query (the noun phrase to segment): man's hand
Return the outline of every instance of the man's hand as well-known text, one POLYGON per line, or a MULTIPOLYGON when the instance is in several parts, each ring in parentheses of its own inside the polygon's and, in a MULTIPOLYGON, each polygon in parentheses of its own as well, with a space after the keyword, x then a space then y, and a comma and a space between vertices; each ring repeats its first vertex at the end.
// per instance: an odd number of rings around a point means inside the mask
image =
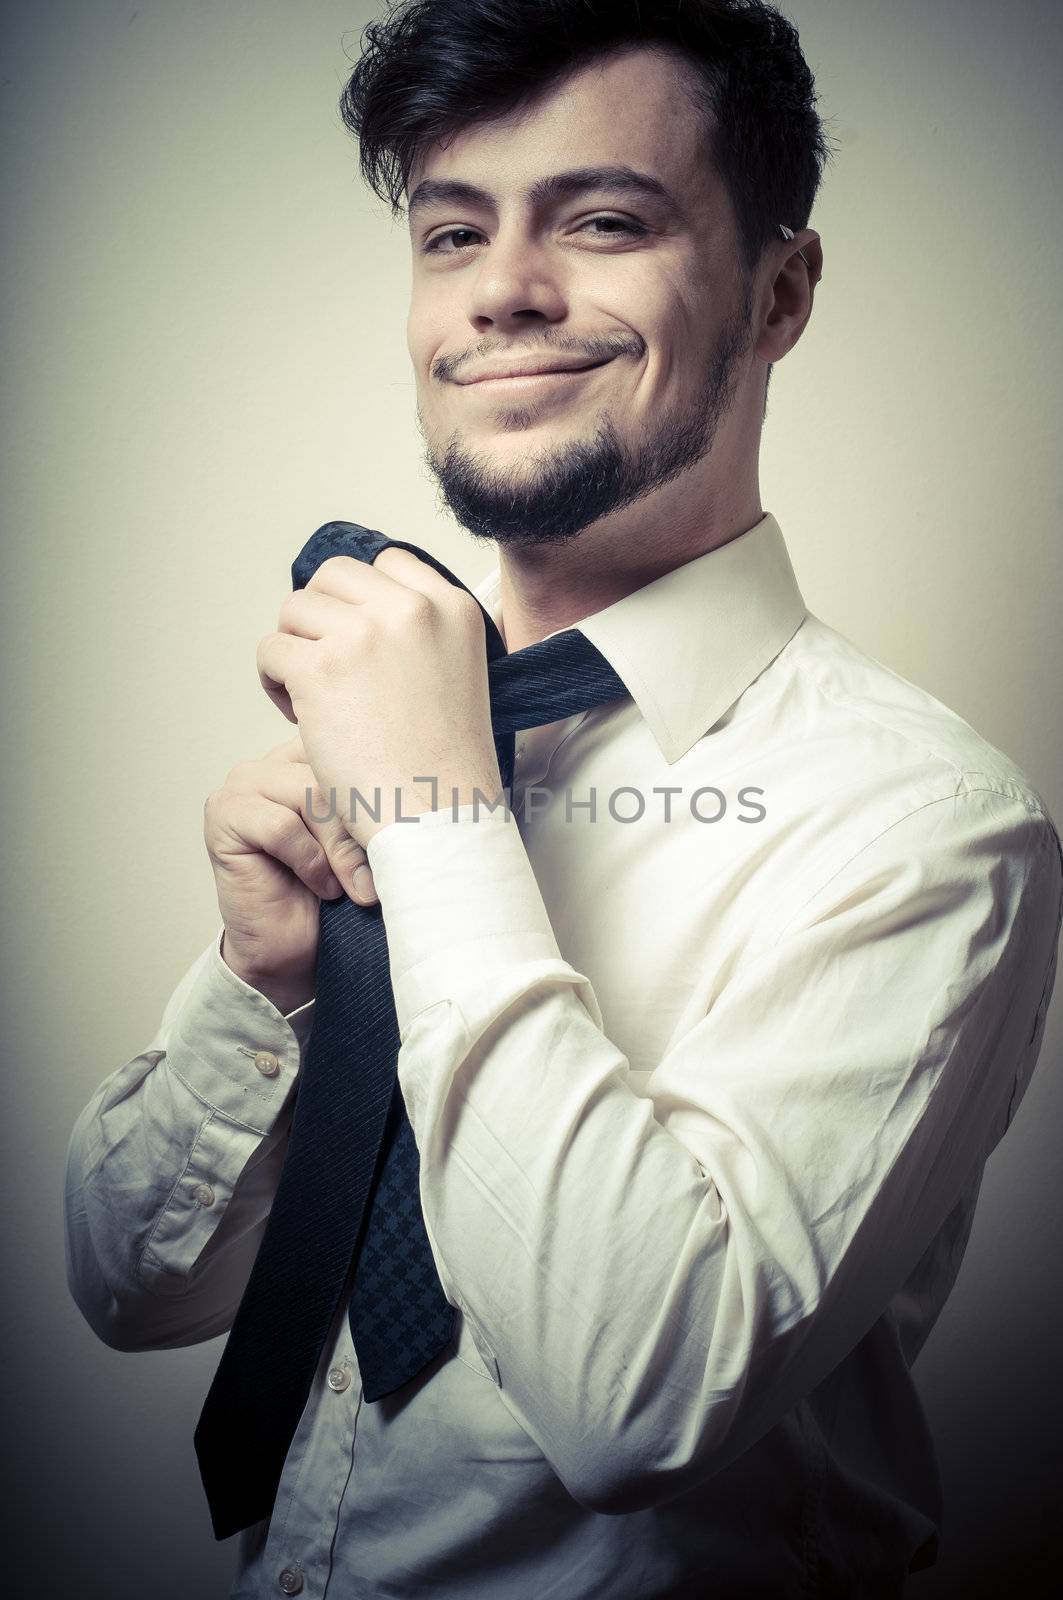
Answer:
POLYGON ((364 850, 352 838, 318 791, 299 736, 274 748, 262 760, 241 762, 232 768, 222 787, 208 796, 204 806, 204 839, 214 872, 219 906, 225 927, 221 954, 229 967, 286 1013, 314 996, 320 899, 335 899, 345 892, 358 904, 371 904, 377 898, 364 850))
POLYGON ((305 587, 286 596, 275 631, 260 641, 257 658, 260 679, 268 695, 298 728, 318 786, 354 840, 364 848, 375 832, 392 821, 471 802, 477 789, 493 802, 503 790, 492 734, 483 617, 475 598, 408 551, 389 546, 370 564, 343 555, 324 560, 305 587))

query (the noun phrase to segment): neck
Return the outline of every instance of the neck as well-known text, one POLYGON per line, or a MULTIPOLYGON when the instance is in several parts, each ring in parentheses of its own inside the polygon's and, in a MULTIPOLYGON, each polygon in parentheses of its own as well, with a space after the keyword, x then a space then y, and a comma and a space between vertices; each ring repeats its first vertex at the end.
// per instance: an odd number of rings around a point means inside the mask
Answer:
POLYGON ((744 494, 731 499, 720 495, 695 507, 658 506, 661 491, 653 496, 654 514, 648 517, 645 501, 637 503, 560 545, 499 546, 501 630, 510 654, 609 606, 671 570, 742 535, 764 517, 757 483, 744 494))

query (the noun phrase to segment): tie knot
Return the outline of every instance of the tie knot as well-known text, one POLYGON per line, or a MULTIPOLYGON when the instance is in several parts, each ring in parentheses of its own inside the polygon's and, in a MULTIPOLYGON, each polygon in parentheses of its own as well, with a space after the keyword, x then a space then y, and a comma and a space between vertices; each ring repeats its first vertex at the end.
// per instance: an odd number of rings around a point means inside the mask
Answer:
POLYGON ((488 669, 493 726, 496 736, 541 725, 582 712, 603 703, 629 695, 625 684, 599 650, 576 628, 569 628, 513 653, 490 661, 488 669))

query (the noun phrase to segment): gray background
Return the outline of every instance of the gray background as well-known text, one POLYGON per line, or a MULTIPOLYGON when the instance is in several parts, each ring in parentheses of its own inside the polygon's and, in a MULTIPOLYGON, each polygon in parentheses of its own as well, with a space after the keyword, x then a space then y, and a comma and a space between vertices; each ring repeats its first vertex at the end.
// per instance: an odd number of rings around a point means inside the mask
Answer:
MULTIPOLYGON (((66 1292, 61 1221, 62 1166, 71 1123, 99 1081, 147 1045, 171 988, 217 926, 213 882, 201 839, 201 803, 236 760, 262 754, 289 730, 257 685, 253 654, 290 585, 289 564, 309 533, 328 517, 348 517, 425 543, 471 584, 493 561, 440 514, 420 461, 404 332, 408 271, 405 232, 363 188, 334 104, 371 7, 357 2, 30 0, 7 8, 0 130, 4 154, 3 433, 5 752, 6 1065, 4 1098, 9 1505, 15 1513, 3 1568, 36 1596, 155 1600, 226 1595, 235 1546, 213 1543, 191 1435, 222 1346, 120 1355, 94 1339, 66 1292)), ((762 457, 762 502, 780 520, 808 606, 889 666, 935 693, 1017 760, 1063 818, 1059 642, 1060 8, 1046 2, 794 0, 791 5, 839 151, 812 219, 824 238, 825 270, 809 330, 774 375, 762 457)), ((987 1173, 966 1264, 916 1370, 940 1450, 949 1504, 940 1567, 911 1585, 915 1596, 1047 1594, 1060 1452, 1060 1003, 1057 996, 1032 1088, 987 1173)))

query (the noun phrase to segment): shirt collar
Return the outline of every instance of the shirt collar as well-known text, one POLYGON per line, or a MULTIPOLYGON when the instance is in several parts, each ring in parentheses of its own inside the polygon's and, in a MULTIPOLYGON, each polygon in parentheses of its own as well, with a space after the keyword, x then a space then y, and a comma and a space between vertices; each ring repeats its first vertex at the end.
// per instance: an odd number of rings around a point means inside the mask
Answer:
MULTIPOLYGON (((573 624, 599 650, 622 679, 653 734, 665 760, 672 765, 714 725, 792 637, 807 614, 778 522, 767 512, 753 527, 725 544, 693 558, 610 605, 573 624)), ((500 621, 500 571, 497 566, 472 590, 497 625, 500 621)))

